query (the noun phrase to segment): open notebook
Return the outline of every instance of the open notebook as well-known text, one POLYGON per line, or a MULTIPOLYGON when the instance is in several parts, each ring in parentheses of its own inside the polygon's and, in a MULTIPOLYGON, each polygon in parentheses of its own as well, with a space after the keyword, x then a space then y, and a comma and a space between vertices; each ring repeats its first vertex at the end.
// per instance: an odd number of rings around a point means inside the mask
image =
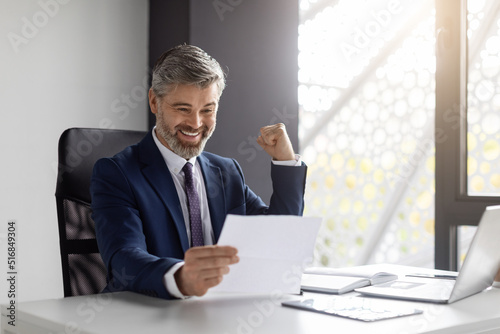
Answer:
POLYGON ((337 294, 341 294, 349 292, 355 289, 375 284, 379 284, 394 280, 398 278, 397 274, 377 271, 375 267, 368 265, 349 268, 333 268, 315 267, 307 268, 302 275, 301 288, 304 291, 337 294))

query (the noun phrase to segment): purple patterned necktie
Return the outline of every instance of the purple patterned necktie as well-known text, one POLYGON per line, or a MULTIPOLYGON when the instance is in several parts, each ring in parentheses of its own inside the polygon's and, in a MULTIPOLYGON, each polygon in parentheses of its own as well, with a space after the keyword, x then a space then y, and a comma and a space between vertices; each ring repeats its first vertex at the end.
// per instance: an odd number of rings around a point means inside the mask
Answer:
POLYGON ((204 246, 202 227, 200 205, 198 194, 196 190, 194 181, 192 168, 192 164, 188 162, 184 165, 183 169, 182 169, 185 175, 185 188, 187 196, 188 201, 189 215, 190 219, 191 239, 191 243, 193 247, 198 246, 204 246))

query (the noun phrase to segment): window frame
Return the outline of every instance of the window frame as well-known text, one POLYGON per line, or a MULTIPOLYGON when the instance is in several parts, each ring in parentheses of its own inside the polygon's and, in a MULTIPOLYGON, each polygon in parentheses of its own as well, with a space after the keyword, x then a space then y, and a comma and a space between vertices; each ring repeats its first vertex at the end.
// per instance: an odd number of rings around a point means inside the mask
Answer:
POLYGON ((436 101, 435 124, 435 189, 435 267, 439 269, 452 270, 457 270, 458 264, 457 238, 458 226, 465 225, 477 225, 486 206, 500 204, 500 197, 490 196, 469 196, 467 190, 467 67, 468 62, 467 43, 467 0, 436 0, 436 101))

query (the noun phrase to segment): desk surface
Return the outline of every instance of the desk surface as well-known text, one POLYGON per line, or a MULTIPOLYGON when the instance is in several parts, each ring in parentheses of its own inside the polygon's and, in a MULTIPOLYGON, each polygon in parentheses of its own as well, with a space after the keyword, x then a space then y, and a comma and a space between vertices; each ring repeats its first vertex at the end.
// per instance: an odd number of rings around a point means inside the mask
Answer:
MULTIPOLYGON (((19 303, 16 316, 17 333, 122 333, 207 333, 330 333, 334 332, 361 333, 472 333, 480 332, 500 333, 500 289, 491 289, 449 305, 443 305, 412 303, 424 310, 424 314, 368 323, 282 307, 279 302, 284 299, 296 299, 298 296, 283 296, 278 300, 277 296, 269 295, 208 295, 201 298, 193 298, 186 300, 169 301, 128 292, 19 303)), ((5 311, 2 309, 2 328, 5 333, 16 333, 6 322, 5 311)), ((394 301, 395 304, 409 304, 404 301, 394 301)))
MULTIPOLYGON (((83 334, 176 333, 258 334, 277 333, 406 333, 500 333, 500 288, 490 288, 480 293, 449 305, 442 305, 393 300, 394 305, 412 305, 424 310, 423 314, 369 323, 289 308, 281 306, 281 301, 304 298, 300 296, 272 294, 265 295, 223 294, 210 293, 202 297, 183 300, 165 300, 128 292, 74 297, 40 301, 23 302, 16 305, 16 332, 7 322, 5 305, 2 309, 2 333, 79 333, 83 334)), ((308 297, 315 294, 307 294, 303 297, 308 297)))

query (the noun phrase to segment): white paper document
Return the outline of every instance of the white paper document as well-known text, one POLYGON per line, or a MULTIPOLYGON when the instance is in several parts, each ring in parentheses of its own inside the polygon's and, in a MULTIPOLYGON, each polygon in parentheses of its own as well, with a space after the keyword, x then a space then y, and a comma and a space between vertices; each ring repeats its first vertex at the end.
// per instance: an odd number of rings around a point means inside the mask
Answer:
POLYGON ((209 291, 230 292, 275 293, 299 293, 302 271, 312 263, 314 245, 321 222, 321 218, 280 215, 262 216, 264 215, 251 216, 228 215, 219 238, 218 245, 229 245, 237 248, 240 260, 237 264, 231 265, 229 274, 225 275, 221 283, 209 291))

